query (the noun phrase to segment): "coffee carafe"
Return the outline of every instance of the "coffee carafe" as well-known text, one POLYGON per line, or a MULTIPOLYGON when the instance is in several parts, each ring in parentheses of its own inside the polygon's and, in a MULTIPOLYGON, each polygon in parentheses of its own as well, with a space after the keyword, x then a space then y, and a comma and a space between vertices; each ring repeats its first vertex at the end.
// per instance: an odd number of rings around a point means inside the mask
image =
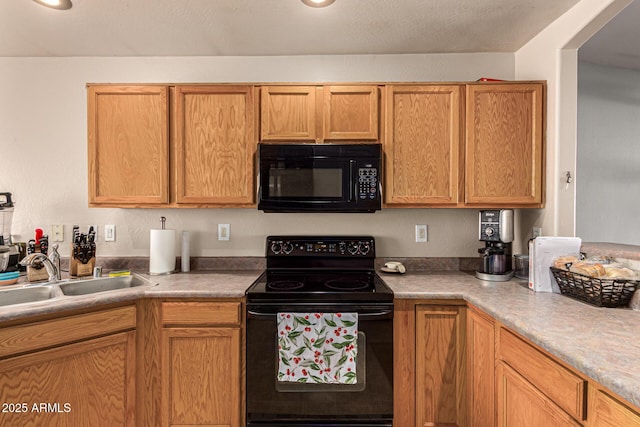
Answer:
POLYGON ((482 280, 495 281, 505 281, 509 280, 513 277, 514 273, 512 266, 512 244, 514 231, 513 220, 513 210, 509 209, 503 209, 501 210, 481 210, 479 213, 479 240, 485 242, 485 246, 478 249, 481 259, 480 269, 476 272, 476 277, 482 280))

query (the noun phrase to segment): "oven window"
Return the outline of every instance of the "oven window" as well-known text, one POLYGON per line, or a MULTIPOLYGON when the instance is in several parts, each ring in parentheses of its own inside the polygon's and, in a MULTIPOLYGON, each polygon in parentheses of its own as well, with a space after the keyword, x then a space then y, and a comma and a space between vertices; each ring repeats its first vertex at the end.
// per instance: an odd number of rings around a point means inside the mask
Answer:
POLYGON ((332 198, 341 199, 343 194, 342 188, 343 172, 341 168, 273 168, 269 168, 268 198, 332 198))

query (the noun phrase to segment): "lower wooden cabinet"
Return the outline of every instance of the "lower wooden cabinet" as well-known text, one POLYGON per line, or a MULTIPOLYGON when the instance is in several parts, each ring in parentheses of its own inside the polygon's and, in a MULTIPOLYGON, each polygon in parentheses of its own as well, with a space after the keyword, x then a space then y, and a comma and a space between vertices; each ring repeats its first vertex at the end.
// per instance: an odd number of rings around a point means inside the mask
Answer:
POLYGON ((465 383, 465 309, 464 305, 426 304, 413 300, 398 300, 396 304, 394 316, 394 427, 431 426, 466 426, 465 383))
POLYGON ((113 332, 118 329, 133 329, 135 322, 135 309, 131 306, 93 313, 71 316, 4 328, 0 328, 1 354, 7 354, 10 350, 20 355, 8 357, 0 361, 0 426, 136 426, 135 366, 136 362, 136 331, 113 332), (39 341, 41 348, 34 348, 39 341))
POLYGON ((464 363, 465 311, 464 307, 444 307, 424 305, 418 305, 416 309, 416 426, 465 426, 464 411, 464 389, 465 367, 464 363))
POLYGON ((487 316, 470 307, 467 312, 467 407, 468 425, 476 427, 495 427, 495 325, 493 320, 487 316))
POLYGON ((542 393, 518 373, 503 362, 498 362, 497 367, 497 399, 498 427, 529 427, 552 426, 556 427, 567 426, 579 426, 581 425, 568 415, 548 397, 542 393))
POLYGON ((599 427, 640 427, 640 412, 631 408, 604 390, 596 386, 589 387, 588 426, 599 427))
POLYGON ((162 391, 162 426, 195 426, 238 427, 242 425, 243 414, 242 395, 242 370, 241 318, 240 303, 194 302, 174 302, 162 304, 162 319, 163 325, 161 345, 162 361, 161 365, 162 391))

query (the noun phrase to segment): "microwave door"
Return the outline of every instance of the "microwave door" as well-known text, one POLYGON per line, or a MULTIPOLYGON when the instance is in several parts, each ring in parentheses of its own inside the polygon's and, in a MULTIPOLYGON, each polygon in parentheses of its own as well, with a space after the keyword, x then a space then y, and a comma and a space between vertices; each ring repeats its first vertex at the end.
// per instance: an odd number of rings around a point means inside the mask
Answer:
POLYGON ((271 164, 261 172, 263 182, 262 197, 263 201, 278 202, 281 206, 311 205, 328 205, 344 202, 347 197, 353 198, 353 190, 351 186, 351 173, 349 168, 345 168, 343 163, 333 160, 303 159, 287 162, 275 162, 271 164))

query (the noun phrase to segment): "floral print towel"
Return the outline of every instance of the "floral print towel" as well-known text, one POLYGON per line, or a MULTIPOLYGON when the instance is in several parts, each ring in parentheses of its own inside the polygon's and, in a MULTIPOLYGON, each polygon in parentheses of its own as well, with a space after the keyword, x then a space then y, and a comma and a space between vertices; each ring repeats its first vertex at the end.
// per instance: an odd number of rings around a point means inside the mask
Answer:
POLYGON ((357 331, 358 323, 358 313, 277 313, 278 333, 278 367, 277 380, 283 382, 319 383, 322 384, 356 384, 357 331))

